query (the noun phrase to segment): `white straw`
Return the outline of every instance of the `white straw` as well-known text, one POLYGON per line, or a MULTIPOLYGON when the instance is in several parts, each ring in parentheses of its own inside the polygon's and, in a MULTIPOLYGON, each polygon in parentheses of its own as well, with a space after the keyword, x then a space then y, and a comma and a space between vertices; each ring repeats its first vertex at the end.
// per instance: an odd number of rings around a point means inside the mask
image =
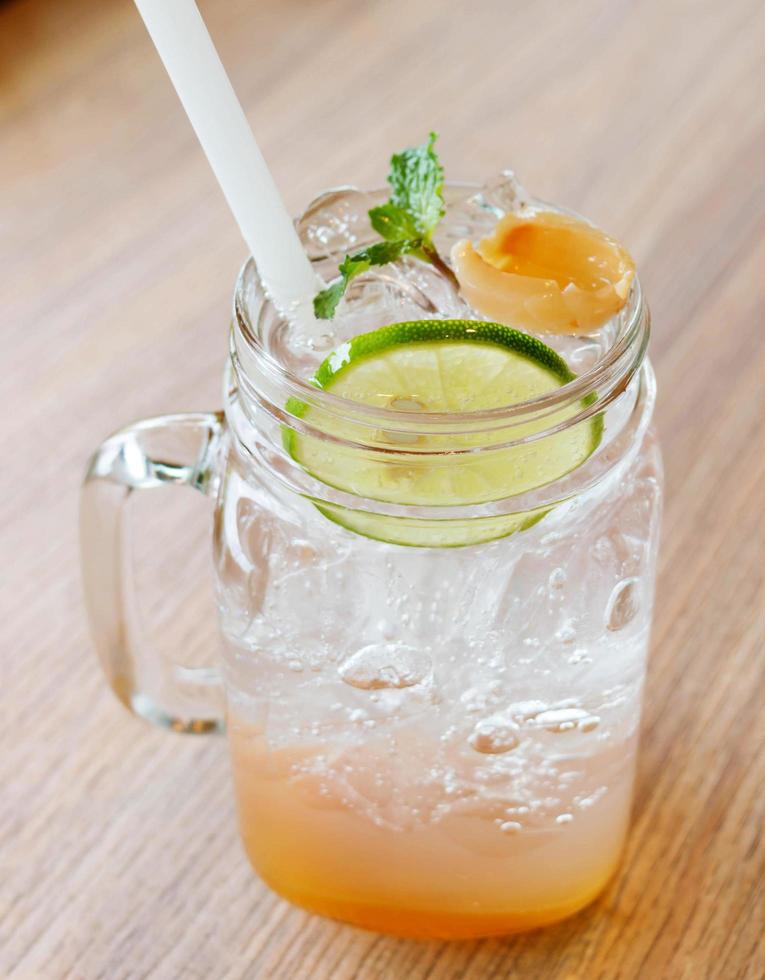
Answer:
POLYGON ((193 0, 134 0, 188 116, 254 259, 267 292, 281 313, 311 331, 314 324, 311 299, 321 284, 312 268, 197 7, 193 0))

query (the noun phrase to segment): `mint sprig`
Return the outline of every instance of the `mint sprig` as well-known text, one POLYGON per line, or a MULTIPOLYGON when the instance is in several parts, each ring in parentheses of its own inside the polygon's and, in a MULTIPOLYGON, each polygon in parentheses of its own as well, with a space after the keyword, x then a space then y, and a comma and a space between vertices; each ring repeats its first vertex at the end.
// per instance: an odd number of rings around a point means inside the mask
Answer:
POLYGON ((393 155, 387 180, 393 190, 388 202, 368 211, 372 226, 384 240, 346 257, 339 267, 340 279, 314 297, 314 312, 319 319, 331 319, 350 281, 373 266, 382 266, 394 261, 406 254, 414 254, 438 267, 440 271, 453 279, 453 274, 440 257, 432 241, 432 236, 445 211, 443 195, 443 168, 434 149, 437 134, 430 133, 428 142, 393 155))

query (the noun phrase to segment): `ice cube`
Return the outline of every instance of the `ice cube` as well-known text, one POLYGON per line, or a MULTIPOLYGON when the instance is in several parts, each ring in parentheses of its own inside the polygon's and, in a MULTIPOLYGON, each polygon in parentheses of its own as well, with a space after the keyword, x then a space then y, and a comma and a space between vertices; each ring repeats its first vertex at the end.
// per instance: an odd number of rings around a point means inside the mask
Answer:
POLYGON ((340 263, 347 252, 360 248, 377 237, 369 222, 367 211, 376 204, 371 196, 353 187, 342 187, 330 190, 314 199, 296 222, 296 228, 308 255, 312 260, 329 259, 340 263))

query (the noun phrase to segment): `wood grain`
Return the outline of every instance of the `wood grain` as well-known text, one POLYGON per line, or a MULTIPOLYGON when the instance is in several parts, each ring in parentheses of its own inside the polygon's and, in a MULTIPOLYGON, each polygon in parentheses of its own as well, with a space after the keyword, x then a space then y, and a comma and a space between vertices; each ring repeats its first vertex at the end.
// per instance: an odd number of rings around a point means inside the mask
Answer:
MULTIPOLYGON (((2 319, 2 631, 0 803, 0 976, 11 978, 278 978, 282 980, 482 980, 517 977, 545 980, 760 980, 765 974, 765 655, 765 332, 765 8, 759 0, 666 0, 541 2, 401 0, 208 0, 201 5, 288 202, 297 211, 317 189, 341 182, 380 183, 389 151, 437 128, 450 176, 476 176, 514 166, 537 193, 589 214, 632 246, 655 314, 653 352, 660 383, 658 421, 666 453, 668 488, 660 579, 634 826, 622 870, 603 898, 569 923, 532 935, 468 944, 409 943, 371 935, 305 915, 275 898, 250 874, 236 837, 224 743, 163 735, 126 716, 104 687, 90 649, 80 594, 76 542, 78 484, 88 453, 107 432, 136 416, 217 405, 231 288, 244 249, 129 0, 16 0, 0 7, 0 308, 2 319)), ((177 494, 155 501, 136 515, 145 615, 164 650, 184 643, 202 661, 216 649, 205 542, 209 517, 205 501, 177 494)))

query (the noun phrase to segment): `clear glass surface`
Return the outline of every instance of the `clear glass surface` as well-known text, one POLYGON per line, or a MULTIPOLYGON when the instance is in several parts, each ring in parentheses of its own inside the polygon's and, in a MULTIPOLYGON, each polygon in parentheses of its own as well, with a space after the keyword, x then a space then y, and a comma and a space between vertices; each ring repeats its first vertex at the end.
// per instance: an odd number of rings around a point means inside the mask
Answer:
MULTIPOLYGON (((265 300, 251 261, 237 283, 225 395, 226 426, 193 416, 203 440, 195 465, 169 465, 148 450, 139 425, 103 445, 91 466, 84 506, 84 558, 94 632, 108 674, 123 701, 152 720, 191 732, 218 727, 213 711, 188 719, 165 684, 143 698, 152 653, 129 639, 129 597, 115 570, 106 584, 99 568, 119 568, 120 493, 160 482, 186 483, 215 493, 214 559, 223 646, 222 673, 241 833, 251 864, 274 890, 306 908, 365 927, 409 936, 463 938, 542 926, 576 912, 600 892, 617 866, 628 827, 653 600, 662 488, 661 459, 651 424, 656 385, 647 359, 648 315, 637 284, 627 308, 595 336, 543 338, 562 354, 579 377, 558 391, 524 405, 475 413, 428 417, 361 407, 311 387, 308 380, 326 354, 356 334, 398 319, 473 315, 444 280, 415 261, 359 278, 326 334, 296 336, 265 300), (603 438, 590 459, 571 473, 513 496, 439 508, 368 499, 315 480, 286 451, 285 430, 310 431, 310 422, 289 410, 296 397, 343 421, 343 451, 373 463, 383 457, 397 467, 470 466, 475 454, 503 452, 529 438, 552 441, 560 431, 602 420, 603 438), (388 541, 347 530, 349 518, 363 514, 391 532, 388 541), (454 528, 453 548, 397 544, 394 540, 428 541, 433 528, 454 528), (509 517, 535 514, 524 531, 502 536, 509 517), (470 432, 471 454, 459 455, 454 439, 470 432), (423 432, 439 455, 412 449, 423 432), (129 696, 116 684, 115 676, 131 678, 129 696)), ((366 210, 385 195, 345 189, 317 198, 297 225, 318 270, 328 278, 346 249, 367 243, 366 210)), ((523 193, 508 174, 482 187, 451 186, 439 245, 445 255, 457 237, 480 237, 523 193)), ((180 419, 151 423, 173 443, 180 419)))
MULTIPOLYGON (((580 393, 594 391, 605 422, 604 441, 593 459, 555 487, 541 486, 523 497, 446 515, 470 527, 497 514, 553 504, 538 523, 519 533, 464 547, 409 547, 364 537, 325 517, 314 502, 335 500, 346 512, 382 506, 312 485, 279 450, 280 407, 287 403, 292 375, 307 379, 328 350, 366 329, 417 316, 465 316, 463 302, 431 270, 413 266, 371 274, 359 283, 326 335, 304 340, 262 303, 251 270, 243 270, 236 309, 227 413, 234 437, 220 491, 215 543, 234 772, 243 842, 254 867, 273 888, 302 906, 367 927, 406 935, 464 937, 531 928, 571 914, 598 894, 616 867, 628 825, 652 607, 661 496, 661 460, 650 424, 656 384, 644 354, 648 317, 638 294, 623 316, 592 337, 547 337, 581 375, 580 393)), ((343 249, 365 243, 363 214, 375 197, 344 190, 318 200, 299 225, 325 275, 343 249)), ((505 206, 517 203, 518 186, 507 177, 481 190, 453 187, 441 249, 465 233, 477 238, 505 206)), ((481 452, 508 441, 533 409, 524 406, 518 419, 506 412, 408 424, 418 430, 474 431, 481 452)), ((376 458, 376 438, 391 422, 355 415, 348 403, 330 408, 346 415, 353 438, 346 451, 376 458)), ((423 508, 389 508, 383 512, 414 523, 442 517, 423 508)), ((535 406, 541 431, 552 409, 535 406)))

